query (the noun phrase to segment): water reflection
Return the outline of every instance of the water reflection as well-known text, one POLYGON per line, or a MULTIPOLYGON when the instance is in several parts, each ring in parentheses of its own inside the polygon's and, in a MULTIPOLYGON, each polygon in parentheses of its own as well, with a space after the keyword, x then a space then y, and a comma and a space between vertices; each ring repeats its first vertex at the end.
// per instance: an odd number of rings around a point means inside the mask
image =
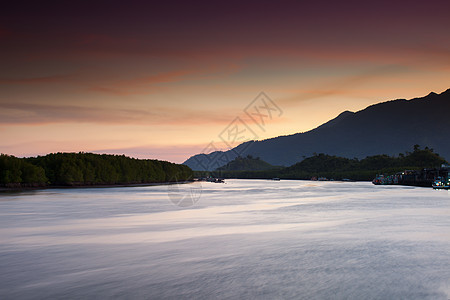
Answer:
POLYGON ((0 299, 86 298, 256 298, 372 298, 448 299, 450 287, 450 233, 450 204, 448 194, 422 188, 406 187, 376 187, 367 183, 310 182, 292 181, 229 180, 226 184, 203 183, 201 200, 191 207, 173 206, 164 186, 121 188, 66 190, 45 190, 29 193, 0 195, 0 267, 0 299))

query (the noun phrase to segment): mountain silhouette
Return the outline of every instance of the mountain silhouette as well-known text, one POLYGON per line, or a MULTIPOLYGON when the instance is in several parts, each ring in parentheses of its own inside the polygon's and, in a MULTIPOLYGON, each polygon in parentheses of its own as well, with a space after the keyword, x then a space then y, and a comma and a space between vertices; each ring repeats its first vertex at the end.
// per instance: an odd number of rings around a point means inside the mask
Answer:
POLYGON ((247 142, 227 151, 218 151, 208 154, 199 154, 191 157, 183 163, 195 170, 213 170, 231 161, 237 157, 250 155, 258 157, 272 165, 289 166, 317 153, 322 153, 350 158, 364 158, 368 156, 380 154, 397 155, 406 151, 410 151, 414 145, 428 146, 445 158, 450 160, 450 89, 440 94, 431 93, 424 97, 409 100, 401 99, 389 101, 372 105, 358 112, 345 111, 333 119, 307 132, 272 138, 260 141, 253 141, 247 142))
POLYGON ((280 169, 281 167, 274 166, 260 159, 259 157, 255 158, 250 155, 246 157, 237 157, 225 165, 215 170, 218 171, 258 171, 267 170, 280 169))

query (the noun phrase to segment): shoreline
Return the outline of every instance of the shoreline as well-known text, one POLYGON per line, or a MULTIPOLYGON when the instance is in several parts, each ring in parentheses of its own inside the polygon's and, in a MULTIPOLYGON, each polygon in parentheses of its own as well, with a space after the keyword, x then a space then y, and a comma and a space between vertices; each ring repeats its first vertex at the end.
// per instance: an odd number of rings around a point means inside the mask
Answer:
POLYGON ((135 187, 156 186, 165 185, 193 183, 195 181, 180 181, 178 182, 160 182, 152 183, 118 184, 112 184, 90 185, 85 185, 63 186, 51 186, 29 187, 0 187, 0 193, 14 192, 18 192, 34 190, 58 189, 75 189, 98 188, 106 188, 129 187, 135 187))

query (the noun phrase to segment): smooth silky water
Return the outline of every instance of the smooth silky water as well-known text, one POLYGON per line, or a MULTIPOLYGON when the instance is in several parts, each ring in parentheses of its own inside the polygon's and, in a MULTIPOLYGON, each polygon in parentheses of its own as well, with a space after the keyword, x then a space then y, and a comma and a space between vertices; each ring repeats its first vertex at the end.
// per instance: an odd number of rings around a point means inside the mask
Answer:
POLYGON ((188 194, 201 189, 201 199, 191 207, 177 207, 168 195, 174 187, 163 186, 73 189, 53 189, 0 194, 0 299, 87 299, 91 298, 170 299, 251 299, 450 299, 450 196, 448 191, 437 191, 427 188, 392 186, 374 186, 370 183, 248 180, 227 180, 225 184, 203 182, 177 186, 179 192, 188 194))

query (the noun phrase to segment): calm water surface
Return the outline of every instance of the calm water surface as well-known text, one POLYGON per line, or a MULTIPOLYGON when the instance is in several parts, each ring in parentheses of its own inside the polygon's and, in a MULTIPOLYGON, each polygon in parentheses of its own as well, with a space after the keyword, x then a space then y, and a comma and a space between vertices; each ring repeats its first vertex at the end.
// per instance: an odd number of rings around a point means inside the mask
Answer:
POLYGON ((450 299, 450 192, 415 187, 375 186, 369 183, 243 180, 228 180, 226 184, 200 183, 182 185, 181 189, 187 193, 193 189, 202 188, 201 200, 193 206, 184 208, 173 205, 168 196, 168 186, 44 190, 13 194, 0 194, 0 299, 78 299, 82 298, 191 299, 254 299, 450 299))

